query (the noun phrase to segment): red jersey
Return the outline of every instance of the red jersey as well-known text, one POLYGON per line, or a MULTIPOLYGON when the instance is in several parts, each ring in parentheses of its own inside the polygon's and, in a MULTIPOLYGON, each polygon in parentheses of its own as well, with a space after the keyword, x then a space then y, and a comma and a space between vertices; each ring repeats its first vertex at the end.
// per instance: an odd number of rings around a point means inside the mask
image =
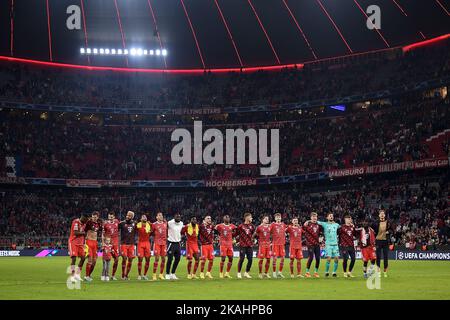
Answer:
POLYGON ((138 233, 138 242, 142 243, 147 242, 149 242, 150 235, 152 230, 151 225, 150 223, 146 222, 147 223, 138 222, 136 225, 136 229, 138 233))
POLYGON ((102 256, 104 260, 111 260, 113 252, 113 246, 112 244, 106 245, 108 244, 104 244, 102 247, 102 256))
POLYGON ((339 245, 345 247, 354 247, 355 229, 353 226, 348 226, 344 224, 339 228, 338 232, 339 240, 339 245))
POLYGON ((271 244, 270 238, 271 234, 270 229, 270 225, 266 225, 260 224, 256 229, 256 234, 258 237, 258 242, 260 247, 270 247, 270 242, 271 244))
POLYGON ((85 240, 85 236, 83 235, 75 235, 75 232, 83 232, 85 228, 85 224, 82 223, 79 218, 72 220, 72 222, 70 234, 69 241, 75 244, 82 245, 83 245, 85 240))
POLYGON ((191 224, 187 224, 189 225, 184 226, 182 230, 182 234, 186 235, 187 240, 187 244, 192 246, 193 245, 198 245, 199 226, 197 224, 195 227, 191 227, 191 224))
POLYGON ((289 225, 287 229, 287 233, 289 234, 290 243, 290 247, 294 249, 298 249, 302 248, 302 227, 300 226, 289 225))
POLYGON ((102 230, 102 224, 101 220, 97 220, 95 223, 94 221, 89 219, 86 224, 85 227, 85 232, 87 233, 88 231, 97 232, 101 232, 102 230))
POLYGON ((219 242, 220 246, 232 246, 233 244, 233 235, 235 231, 236 227, 236 226, 232 224, 226 225, 224 223, 220 223, 222 224, 217 225, 215 229, 218 231, 219 235, 219 242))
POLYGON ((208 245, 213 244, 214 240, 214 228, 212 224, 207 225, 203 223, 199 226, 200 241, 202 245, 208 245))
POLYGON ((121 244, 124 245, 134 245, 135 243, 136 223, 132 220, 124 220, 119 223, 119 229, 121 233, 121 244))
POLYGON ((310 223, 306 226, 303 226, 303 230, 305 234, 306 245, 309 246, 316 246, 320 245, 319 237, 320 235, 321 230, 321 226, 319 224, 315 223, 310 223))
POLYGON ((154 238, 154 244, 159 245, 166 245, 167 243, 167 222, 165 221, 161 222, 155 221, 151 226, 154 238))
POLYGON ((253 239, 252 237, 254 233, 255 229, 254 225, 252 224, 247 224, 243 223, 238 226, 237 231, 237 235, 239 242, 239 246, 242 247, 253 247, 253 239))
POLYGON ((285 245, 286 241, 285 232, 286 234, 286 226, 283 222, 279 223, 273 222, 270 226, 270 230, 272 238, 272 244, 275 245, 285 245))
POLYGON ((373 247, 375 244, 376 239, 374 230, 370 227, 364 228, 364 227, 359 230, 359 244, 361 248, 373 247))
POLYGON ((112 239, 110 240, 118 240, 119 236, 119 220, 117 219, 115 219, 111 221, 109 220, 107 220, 103 223, 104 237, 108 237, 112 239))

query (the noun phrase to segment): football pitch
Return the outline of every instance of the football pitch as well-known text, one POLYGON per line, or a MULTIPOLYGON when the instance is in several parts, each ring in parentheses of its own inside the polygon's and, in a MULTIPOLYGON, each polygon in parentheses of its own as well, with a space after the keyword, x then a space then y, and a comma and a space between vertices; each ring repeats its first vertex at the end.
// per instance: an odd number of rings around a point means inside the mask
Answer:
MULTIPOLYGON (((236 261, 234 261, 232 272, 233 279, 218 279, 219 258, 215 260, 212 280, 187 280, 186 275, 186 260, 182 257, 177 274, 180 280, 176 281, 159 280, 155 281, 138 281, 136 260, 130 273, 130 281, 100 282, 101 260, 97 264, 93 275, 94 281, 90 283, 82 282, 80 289, 68 289, 66 283, 68 276, 66 272, 70 258, 58 257, 36 258, 32 257, 0 258, 0 299, 125 299, 129 300, 146 299, 190 300, 201 299, 226 300, 231 299, 237 300, 292 299, 296 300, 313 299, 423 299, 450 299, 450 263, 443 261, 390 261, 389 278, 381 277, 379 289, 369 289, 362 275, 362 262, 358 259, 353 273, 356 277, 351 279, 343 277, 340 261, 338 278, 323 278, 324 263, 321 263, 319 279, 289 278, 289 264, 285 262, 284 279, 267 279, 261 280, 257 278, 257 261, 253 262, 252 273, 253 279, 236 279, 236 261)), ((305 259, 302 263, 304 271, 305 259)))

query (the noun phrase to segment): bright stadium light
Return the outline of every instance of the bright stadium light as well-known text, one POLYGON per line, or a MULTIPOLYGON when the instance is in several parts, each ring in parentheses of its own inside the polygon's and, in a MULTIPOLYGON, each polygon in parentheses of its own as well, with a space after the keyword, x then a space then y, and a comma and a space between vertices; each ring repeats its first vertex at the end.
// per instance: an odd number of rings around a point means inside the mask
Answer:
POLYGON ((111 48, 113 49, 107 48, 85 48, 83 47, 79 49, 81 55, 119 55, 142 56, 148 56, 146 55, 155 56, 153 55, 160 56, 167 56, 168 52, 166 49, 153 49, 133 48, 127 49, 111 48))

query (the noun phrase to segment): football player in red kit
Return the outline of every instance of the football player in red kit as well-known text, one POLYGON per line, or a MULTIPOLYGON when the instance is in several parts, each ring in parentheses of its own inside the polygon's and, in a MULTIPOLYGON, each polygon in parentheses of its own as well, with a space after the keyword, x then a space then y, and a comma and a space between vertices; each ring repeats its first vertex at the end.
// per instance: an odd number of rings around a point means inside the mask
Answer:
POLYGON ((290 253, 290 268, 291 278, 295 278, 294 269, 294 260, 298 261, 297 262, 297 277, 304 277, 301 273, 301 259, 303 258, 302 245, 302 226, 299 225, 299 221, 297 217, 292 218, 292 224, 288 226, 287 231, 289 235, 290 247, 289 249, 290 253))
POLYGON ((215 228, 219 234, 219 241, 221 261, 220 264, 220 278, 231 278, 229 272, 230 272, 233 260, 233 237, 235 233, 236 227, 235 225, 230 223, 230 216, 226 214, 223 218, 223 223, 217 225, 215 228), (228 262, 226 272, 224 275, 223 271, 226 257, 228 257, 228 262))
POLYGON ((271 237, 270 231, 269 216, 264 216, 261 225, 258 226, 253 237, 258 239, 258 243, 259 247, 258 250, 258 254, 259 264, 258 262, 259 270, 259 278, 265 278, 263 277, 271 278, 268 272, 270 266, 271 250, 270 245, 271 247, 270 235, 271 237), (263 264, 264 259, 266 259, 265 268, 265 273, 262 272, 263 264))
POLYGON ((86 223, 85 229, 86 235, 86 245, 88 252, 88 262, 86 266, 86 272, 84 280, 91 282, 92 280, 91 275, 95 267, 98 255, 98 233, 102 233, 102 224, 99 218, 99 211, 94 211, 91 216, 91 217, 86 223))
POLYGON ((134 220, 134 212, 128 211, 126 215, 126 220, 119 222, 119 230, 121 234, 121 244, 122 268, 122 280, 129 280, 128 275, 130 271, 132 266, 132 262, 135 256, 135 244, 136 224, 134 220))
POLYGON ((272 260, 273 272, 273 277, 275 278, 279 277, 280 278, 284 278, 282 272, 284 264, 285 253, 286 235, 286 226, 281 220, 281 214, 277 212, 274 216, 275 220, 276 221, 271 224, 270 228, 272 239, 272 254, 273 262, 272 260), (277 260, 278 256, 280 259, 279 272, 276 271, 277 264, 277 260))
POLYGON ((363 263, 363 267, 364 277, 367 278, 371 276, 374 272, 374 270, 376 259, 376 251, 375 244, 376 238, 374 230, 369 226, 369 222, 367 218, 365 218, 362 223, 362 227, 355 230, 359 231, 359 244, 360 244, 363 263), (367 268, 369 260, 371 263, 371 267, 367 268))
POLYGON ((103 239, 110 238, 112 247, 111 255, 112 255, 113 262, 111 278, 113 280, 118 280, 115 276, 117 270, 119 259, 119 221, 116 217, 114 212, 108 212, 108 219, 103 224, 103 239))
POLYGON ((155 259, 153 266, 153 280, 156 280, 157 278, 156 274, 160 258, 161 259, 160 266, 159 279, 163 280, 165 279, 164 274, 165 260, 166 256, 167 242, 168 228, 167 221, 164 221, 164 217, 162 212, 158 212, 156 216, 156 222, 153 223, 151 227, 152 227, 153 241, 154 241, 153 248, 155 259))
POLYGON ((205 216, 203 223, 199 227, 201 247, 201 257, 200 276, 201 280, 205 278, 204 270, 207 259, 208 261, 208 265, 206 275, 206 277, 212 279, 211 271, 213 266, 214 254, 213 241, 214 243, 214 228, 211 220, 211 216, 205 216))
POLYGON ((151 253, 150 240, 150 235, 152 230, 151 225, 147 220, 147 215, 141 215, 141 221, 137 223, 136 228, 138 235, 138 247, 137 245, 138 253, 138 280, 148 280, 147 273, 149 268, 150 262, 151 253), (145 266, 144 273, 142 276, 142 262, 145 257, 145 266))
POLYGON ((252 265, 253 257, 253 246, 254 244, 253 239, 253 235, 255 231, 255 227, 252 223, 253 218, 251 213, 244 213, 244 222, 237 227, 236 232, 236 237, 239 247, 239 254, 238 269, 237 278, 240 279, 242 278, 241 271, 245 257, 247 258, 247 263, 244 275, 244 278, 251 278, 249 273, 252 265))
POLYGON ((183 227, 182 232, 186 237, 187 241, 186 242, 186 257, 188 261, 187 266, 188 275, 188 279, 197 279, 196 273, 198 268, 200 258, 199 255, 198 239, 199 233, 199 227, 196 217, 192 217, 190 223, 183 227), (193 271, 192 268, 192 259, 196 260, 195 261, 193 271))
POLYGON ((84 263, 85 259, 85 252, 84 248, 85 238, 85 225, 87 221, 87 217, 83 215, 81 217, 73 220, 71 225, 69 241, 68 242, 69 253, 71 260, 71 272, 72 282, 75 282, 76 280, 81 281, 80 273, 84 263), (77 256, 79 259, 78 269, 76 266, 76 260, 77 256))

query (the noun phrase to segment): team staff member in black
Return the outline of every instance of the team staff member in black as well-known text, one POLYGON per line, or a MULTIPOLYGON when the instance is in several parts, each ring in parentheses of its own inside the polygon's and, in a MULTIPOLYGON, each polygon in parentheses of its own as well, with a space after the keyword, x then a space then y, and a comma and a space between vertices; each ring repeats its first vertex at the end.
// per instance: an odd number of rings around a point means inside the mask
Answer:
POLYGON ((379 210, 379 220, 371 226, 374 231, 376 236, 376 262, 379 275, 381 271, 381 257, 383 254, 384 273, 384 277, 387 277, 388 263, 388 258, 390 238, 391 224, 386 218, 385 210, 379 210))
POLYGON ((238 226, 236 234, 240 249, 240 256, 238 264, 238 271, 237 275, 238 279, 242 279, 241 271, 242 267, 245 257, 247 257, 247 261, 246 270, 244 274, 244 278, 251 278, 249 273, 252 265, 253 251, 253 235, 255 231, 255 227, 252 223, 252 217, 251 213, 244 213, 244 222, 238 226))
POLYGON ((175 273, 181 256, 181 231, 184 225, 181 219, 181 214, 175 214, 173 219, 168 222, 168 245, 167 249, 168 261, 166 267, 166 274, 165 278, 168 280, 178 280, 175 273), (173 265, 171 264, 173 260, 173 265))

